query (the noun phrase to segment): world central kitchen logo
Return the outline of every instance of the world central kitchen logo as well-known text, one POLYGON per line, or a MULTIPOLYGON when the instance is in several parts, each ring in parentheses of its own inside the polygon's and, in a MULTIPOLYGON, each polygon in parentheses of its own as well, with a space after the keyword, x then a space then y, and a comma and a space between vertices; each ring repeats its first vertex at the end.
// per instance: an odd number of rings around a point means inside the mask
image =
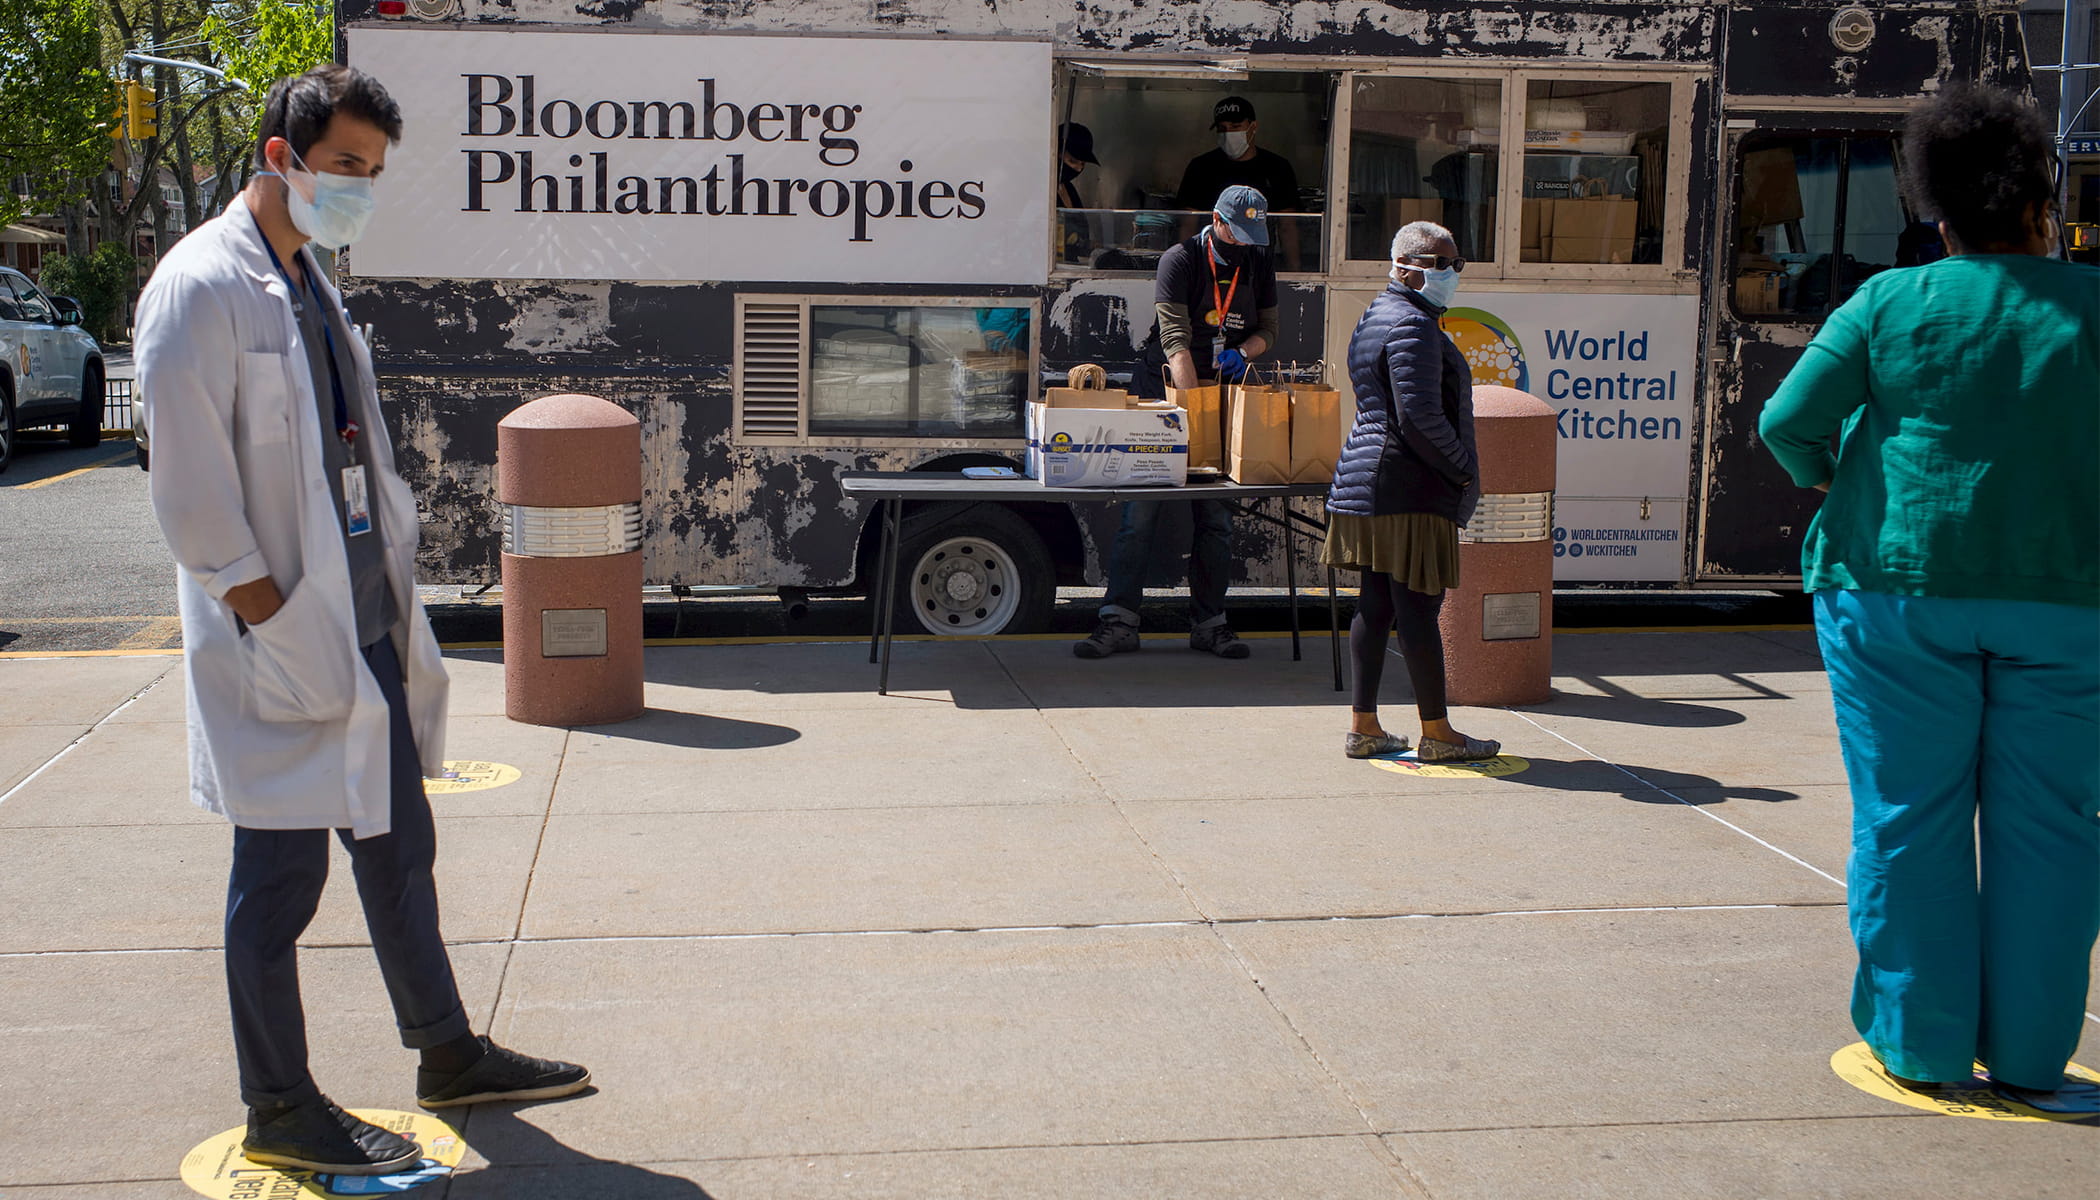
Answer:
MULTIPOLYGON (((1556 405, 1559 437, 1574 440, 1677 440, 1683 437, 1682 418, 1584 406, 1593 402, 1676 403, 1678 371, 1648 368, 1651 331, 1619 329, 1606 333, 1550 328, 1543 330, 1548 367, 1544 381, 1545 398, 1556 405)), ((1443 316, 1442 326, 1467 360, 1474 385, 1495 385, 1531 392, 1530 367, 1521 340, 1506 321, 1483 309, 1454 307, 1443 316)))

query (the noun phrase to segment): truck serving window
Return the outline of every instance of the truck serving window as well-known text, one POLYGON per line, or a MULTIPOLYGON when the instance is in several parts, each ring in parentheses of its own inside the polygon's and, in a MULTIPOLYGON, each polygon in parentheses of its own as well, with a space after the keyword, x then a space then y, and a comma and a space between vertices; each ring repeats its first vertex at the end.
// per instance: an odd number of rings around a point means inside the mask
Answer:
POLYGON ((1502 121, 1503 82, 1499 79, 1445 79, 1366 76, 1354 80, 1349 133, 1349 206, 1347 218, 1347 258, 1385 263, 1394 232, 1411 221, 1430 220, 1452 230, 1461 256, 1484 263, 1494 260, 1502 121))
POLYGON ((736 393, 739 441, 837 439, 848 443, 933 439, 1019 439, 1035 366, 1035 302, 981 298, 750 297, 738 297, 736 393))
POLYGON ((1601 264, 1661 264, 1662 258, 1669 148, 1671 86, 1667 83, 1606 80, 1532 79, 1526 82, 1522 184, 1521 260, 1526 263, 1601 264))
POLYGON ((1263 191, 1270 204, 1271 246, 1279 272, 1316 273, 1323 269, 1321 215, 1325 210, 1331 72, 1217 70, 1193 65, 1182 71, 1144 65, 1070 63, 1063 121, 1084 128, 1085 147, 1096 161, 1083 162, 1074 177, 1058 146, 1050 148, 1062 168, 1052 242, 1058 270, 1153 271, 1163 250, 1200 229, 1222 182, 1249 182, 1263 191), (1252 111, 1251 122, 1231 120, 1224 129, 1213 129, 1218 104, 1235 97, 1252 111), (1229 159, 1224 134, 1244 135, 1248 149, 1229 159))
POLYGON ((1745 139, 1737 163, 1735 236, 1732 305, 1739 318, 1764 321, 1818 321, 1851 295, 1865 279, 1886 269, 1931 261, 1943 253, 1935 228, 1908 212, 1897 186, 1897 145, 1888 133, 1847 135, 1784 135, 1745 139))

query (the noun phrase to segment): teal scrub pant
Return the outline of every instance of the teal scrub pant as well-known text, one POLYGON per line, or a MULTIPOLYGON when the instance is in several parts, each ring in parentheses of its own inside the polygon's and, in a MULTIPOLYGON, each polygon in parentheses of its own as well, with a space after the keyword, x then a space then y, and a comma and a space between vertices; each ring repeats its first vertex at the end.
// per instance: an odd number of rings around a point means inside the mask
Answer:
POLYGON ((2032 1089, 2057 1089, 2082 1034, 2092 953, 2100 920, 2100 611, 2046 603, 1925 597, 1826 589, 1814 595, 1817 627, 1853 800, 1853 845, 1848 874, 1850 921, 1860 960, 1853 991, 1852 1018, 1869 1047, 1891 1071, 1914 1080, 1965 1081, 1979 1061, 2000 1081, 2032 1089))

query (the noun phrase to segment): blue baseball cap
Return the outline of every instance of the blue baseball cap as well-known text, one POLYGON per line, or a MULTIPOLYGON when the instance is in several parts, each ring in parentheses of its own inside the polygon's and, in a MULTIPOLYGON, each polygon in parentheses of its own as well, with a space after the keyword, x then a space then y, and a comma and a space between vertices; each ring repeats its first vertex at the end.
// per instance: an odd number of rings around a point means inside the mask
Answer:
POLYGON ((1269 204, 1263 194, 1251 186, 1234 185, 1221 192, 1214 206, 1214 214, 1225 222, 1235 239, 1242 243, 1264 247, 1270 243, 1267 221, 1269 204))

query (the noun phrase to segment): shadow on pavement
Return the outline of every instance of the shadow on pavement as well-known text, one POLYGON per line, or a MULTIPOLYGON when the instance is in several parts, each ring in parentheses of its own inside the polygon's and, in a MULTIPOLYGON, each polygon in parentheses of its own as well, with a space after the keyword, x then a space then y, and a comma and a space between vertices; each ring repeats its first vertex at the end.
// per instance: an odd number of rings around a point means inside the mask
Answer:
POLYGON ((1703 704, 1620 695, 1608 696, 1586 696, 1559 694, 1545 704, 1520 706, 1520 711, 1659 728, 1714 728, 1743 723, 1747 718, 1738 712, 1703 704))
MULTIPOLYGON (((631 1164, 597 1157, 567 1145, 522 1118, 534 1104, 478 1106, 461 1131, 470 1146, 489 1162, 487 1168, 452 1176, 443 1195, 448 1200, 686 1200, 713 1200, 698 1183, 631 1164)), ((581 1094, 584 1098, 595 1094, 595 1089, 581 1094)))
POLYGON ((798 740, 803 735, 792 727, 711 715, 650 708, 641 717, 615 724, 579 727, 608 738, 650 742, 667 746, 701 749, 753 749, 781 745, 798 740))
POLYGON ((1737 799, 1776 803, 1800 799, 1799 793, 1776 788, 1729 785, 1709 777, 1658 768, 1603 763, 1591 759, 1563 760, 1520 754, 1531 766, 1522 772, 1501 777, 1495 782, 1547 788, 1553 791, 1616 794, 1633 801, 1654 804, 1687 803, 1697 805, 1737 799), (1684 795, 1688 791, 1700 792, 1696 798, 1684 795))

